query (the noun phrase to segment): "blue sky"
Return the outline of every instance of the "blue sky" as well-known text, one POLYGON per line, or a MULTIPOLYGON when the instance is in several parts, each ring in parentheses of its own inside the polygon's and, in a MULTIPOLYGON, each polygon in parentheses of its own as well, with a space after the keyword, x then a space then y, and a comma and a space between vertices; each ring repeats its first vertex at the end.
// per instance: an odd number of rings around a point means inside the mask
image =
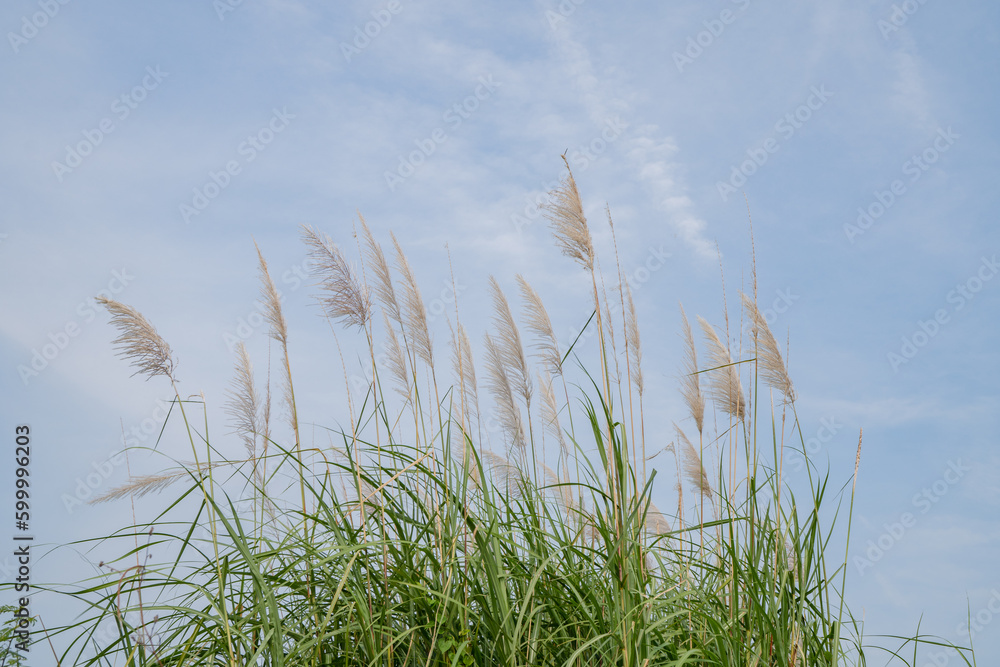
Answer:
MULTIPOLYGON (((52 546, 82 539, 129 516, 121 506, 66 506, 63 498, 92 472, 106 489, 128 478, 124 465, 104 463, 121 448, 122 428, 143 446, 169 386, 134 378, 109 345, 114 333, 88 300, 103 290, 143 311, 177 352, 184 392, 204 393, 219 441, 227 430, 221 410, 232 367, 234 335, 266 356, 264 328, 256 325, 256 240, 284 294, 305 410, 316 424, 347 420, 337 350, 308 293, 299 224, 315 225, 355 255, 351 227, 359 210, 384 242, 393 230, 421 280, 438 346, 446 346, 450 250, 464 322, 476 341, 488 324, 487 279, 492 273, 513 294, 515 272, 524 274, 547 301, 554 322, 567 337, 587 319, 585 277, 554 247, 537 205, 564 173, 560 155, 567 152, 607 267, 612 249, 602 209, 611 206, 623 272, 633 277, 644 340, 652 424, 684 423, 676 379, 680 362, 678 302, 717 325, 723 322, 722 264, 731 314, 750 281, 751 247, 746 203, 752 215, 760 302, 780 340, 787 336, 803 431, 837 486, 851 477, 859 428, 865 432, 850 555, 848 603, 871 633, 930 631, 955 641, 968 612, 986 622, 975 638, 981 665, 1000 660, 1000 573, 1000 455, 998 451, 1000 282, 997 179, 1000 5, 983 1, 808 3, 713 0, 709 2, 380 2, 324 3, 281 0, 89 4, 70 0, 12 0, 2 6, 0 150, 0 356, 4 433, 25 422, 35 430, 36 538, 52 546)), ((35 565, 40 581, 93 570, 80 548, 59 550, 35 565)), ((151 473, 157 462, 139 458, 129 464, 151 473)))

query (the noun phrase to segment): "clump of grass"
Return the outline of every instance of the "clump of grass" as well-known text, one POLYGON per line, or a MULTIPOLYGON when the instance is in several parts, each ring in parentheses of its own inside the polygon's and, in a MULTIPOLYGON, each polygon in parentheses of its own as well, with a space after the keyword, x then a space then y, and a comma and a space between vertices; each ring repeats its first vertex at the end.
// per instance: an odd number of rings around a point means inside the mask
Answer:
POLYGON ((490 278, 495 330, 483 338, 486 375, 501 427, 492 431, 481 407, 475 353, 457 311, 451 324, 453 387, 439 394, 431 335, 415 274, 394 236, 396 278, 365 220, 360 217, 365 262, 357 273, 331 238, 309 228, 302 234, 318 266, 319 303, 329 320, 364 334, 373 378, 361 397, 349 398, 351 429, 324 428, 329 444, 307 446, 301 439, 288 350, 292 342, 263 254, 259 255, 263 300, 278 352, 292 444, 283 447, 271 421, 271 381, 260 390, 247 350, 239 348, 228 413, 248 456, 235 460, 213 460, 208 435, 191 429, 178 388, 170 349, 140 313, 120 303, 104 302, 120 332, 120 353, 146 375, 169 377, 196 461, 177 469, 134 478, 100 500, 109 501, 171 490, 177 496, 156 518, 84 543, 122 543, 123 555, 94 578, 65 592, 88 608, 75 623, 49 632, 62 646, 55 660, 61 665, 450 665, 561 666, 742 665, 866 665, 860 630, 849 613, 843 618, 843 563, 829 570, 830 531, 819 519, 828 479, 811 480, 808 498, 795 499, 780 476, 785 440, 804 445, 797 419, 764 413, 757 381, 780 392, 793 414, 795 396, 780 350, 752 298, 743 296, 743 307, 755 330, 751 348, 732 352, 708 321, 698 318, 707 344, 707 364, 699 365, 695 339, 684 315, 680 391, 697 431, 697 445, 678 426, 673 442, 645 431, 641 340, 635 303, 624 285, 618 297, 620 319, 613 316, 577 185, 569 172, 548 210, 558 246, 591 274, 598 366, 567 363, 583 351, 560 348, 541 298, 522 276, 517 280, 531 342, 526 343, 501 283, 490 278), (677 513, 664 513, 651 501, 658 471, 647 476, 647 438, 650 450, 674 452, 677 513), (175 555, 162 564, 141 561, 138 535, 175 555), (373 295, 383 312, 384 366, 377 361, 373 295), (94 629, 108 621, 116 627, 112 641, 98 643, 94 629), (553 461, 543 445, 546 439, 555 444, 553 461), (712 408, 724 419, 705 419, 712 408))

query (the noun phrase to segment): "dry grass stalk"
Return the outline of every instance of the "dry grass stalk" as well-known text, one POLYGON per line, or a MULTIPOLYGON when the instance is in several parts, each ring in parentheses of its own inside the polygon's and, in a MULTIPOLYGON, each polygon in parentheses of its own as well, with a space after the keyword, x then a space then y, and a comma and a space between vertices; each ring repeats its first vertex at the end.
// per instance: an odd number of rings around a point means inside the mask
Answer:
POLYGON ((402 321, 400 308, 392 281, 388 264, 381 246, 375 239, 363 216, 358 213, 367 247, 366 253, 375 276, 375 282, 374 291, 387 314, 400 325, 402 321))
POLYGON ((261 300, 264 307, 264 319, 270 325, 269 336, 281 343, 283 347, 287 347, 287 324, 283 314, 280 302, 281 298, 269 272, 267 263, 259 249, 255 244, 258 254, 262 285, 261 290, 261 300))
POLYGON ((327 294, 319 300, 328 316, 346 326, 356 326, 363 329, 371 318, 371 297, 359 280, 339 249, 330 238, 307 226, 302 226, 303 239, 310 249, 309 256, 315 262, 313 272, 320 277, 320 286, 327 294))
POLYGON ((707 321, 700 317, 698 319, 709 345, 709 355, 713 370, 709 374, 709 392, 722 410, 739 420, 743 420, 746 406, 737 367, 732 361, 727 347, 723 344, 715 330, 707 321))
POLYGON ((640 332, 638 324, 637 313, 631 289, 626 283, 624 289, 626 300, 626 336, 628 344, 629 354, 631 359, 630 370, 631 379, 641 397, 644 391, 644 380, 642 372, 642 350, 640 332))
POLYGON ((682 454, 683 458, 682 465, 683 471, 689 482, 698 489, 700 494, 710 500, 714 500, 712 496, 712 488, 701 459, 698 453, 686 436, 675 424, 675 428, 682 446, 682 454))
POLYGON ((550 193, 550 200, 544 207, 557 243, 564 254, 580 262, 587 269, 593 272, 595 255, 588 225, 584 213, 581 199, 574 178, 564 155, 568 175, 559 187, 550 193))
POLYGON ((191 476, 193 469, 197 469, 202 475, 208 474, 209 468, 214 469, 222 465, 231 465, 231 461, 223 463, 203 464, 197 466, 193 465, 169 472, 149 475, 131 477, 127 483, 114 488, 102 495, 89 500, 87 504, 97 504, 122 499, 130 496, 135 497, 142 497, 148 494, 161 491, 178 481, 191 476))
POLYGON ((752 331, 755 336, 757 361, 761 376, 768 385, 780 391, 790 401, 794 401, 795 396, 791 380, 788 374, 777 343, 764 317, 760 311, 756 303, 745 294, 741 294, 745 311, 751 323, 752 331))
POLYGON ((528 328, 540 339, 534 346, 538 351, 537 355, 548 372, 555 376, 562 375, 562 357, 552 323, 540 297, 530 284, 519 273, 516 277, 521 293, 526 305, 524 310, 528 328))
POLYGON ((490 275, 489 283, 495 312, 494 317, 494 323, 498 333, 499 349, 507 369, 511 370, 516 388, 526 403, 530 405, 532 390, 531 378, 519 331, 506 298, 496 279, 490 275))
POLYGON ((390 322, 388 314, 383 312, 386 335, 386 364, 394 380, 398 393, 408 402, 411 398, 411 385, 405 355, 395 330, 394 325, 390 322))
POLYGON ((417 354, 429 367, 433 368, 433 350, 427 322, 426 310, 414 275, 406 257, 400 245, 394 235, 390 234, 395 248, 396 254, 397 267, 403 277, 404 307, 406 323, 405 336, 407 332, 417 354))
POLYGON ((570 452, 559 423, 558 415, 559 409, 554 394, 551 376, 546 371, 544 375, 539 375, 542 399, 541 408, 541 414, 544 426, 557 439, 564 461, 568 462, 570 452))
POLYGON ((510 463, 507 459, 488 450, 480 450, 480 456, 484 470, 487 474, 487 478, 491 480, 497 488, 514 498, 523 498, 523 488, 525 480, 520 468, 510 463))
POLYGON ((662 535, 670 532, 671 528, 669 523, 663 514, 650 499, 646 515, 645 523, 645 527, 648 532, 653 535, 662 535))
POLYGON ((468 428, 473 419, 478 419, 478 394, 473 352, 466 332, 463 325, 459 322, 457 332, 452 331, 453 363, 453 370, 463 396, 464 412, 463 417, 468 428))
POLYGON ((227 391, 229 401, 226 408, 226 412, 231 418, 234 431, 242 440, 250 458, 254 460, 256 467, 257 451, 256 443, 260 430, 259 425, 260 403, 254 382, 252 365, 244 343, 240 342, 237 346, 236 374, 233 380, 231 389, 227 391))
POLYGON ((705 400, 700 388, 700 375, 698 374, 697 353, 691 327, 682 306, 681 311, 686 352, 683 358, 683 373, 681 393, 696 424, 699 434, 703 432, 705 400))
POLYGON ((514 400, 514 393, 510 383, 508 372, 502 352, 492 336, 486 333, 485 338, 486 362, 489 380, 488 385, 494 396, 498 409, 500 421, 511 441, 511 446, 523 455, 526 447, 524 426, 520 410, 514 400))
POLYGON ((548 466, 544 462, 538 461, 537 463, 542 467, 546 483, 554 487, 553 491, 556 493, 556 499, 566 512, 574 509, 576 505, 571 486, 568 485, 569 483, 568 477, 561 478, 548 466))
POLYGON ((99 297, 95 300, 107 308, 112 317, 110 322, 119 330, 119 336, 112 342, 118 350, 118 356, 130 362, 138 370, 132 375, 143 374, 150 378, 161 375, 175 382, 174 371, 176 365, 170 347, 159 335, 151 324, 135 309, 117 301, 103 297, 99 297))

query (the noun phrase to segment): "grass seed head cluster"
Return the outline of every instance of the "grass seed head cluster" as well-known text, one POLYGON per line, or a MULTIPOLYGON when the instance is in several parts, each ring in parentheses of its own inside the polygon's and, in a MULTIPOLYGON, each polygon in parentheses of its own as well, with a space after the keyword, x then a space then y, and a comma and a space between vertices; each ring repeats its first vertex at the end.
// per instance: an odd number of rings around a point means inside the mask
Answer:
POLYGON ((371 381, 361 395, 347 387, 349 428, 327 427, 317 442, 303 442, 289 352, 294 341, 263 255, 258 248, 262 300, 278 373, 262 382, 245 347, 239 345, 225 412, 247 455, 239 460, 222 459, 198 413, 206 407, 180 393, 172 349, 136 309, 105 298, 120 355, 146 379, 167 378, 175 399, 170 418, 182 422, 194 462, 133 479, 96 501, 122 501, 154 492, 174 496, 159 516, 89 542, 119 548, 121 555, 93 578, 63 592, 86 606, 76 623, 49 631, 61 665, 330 665, 467 666, 840 665, 865 663, 860 629, 842 603, 845 563, 830 564, 831 532, 819 522, 828 480, 811 472, 808 497, 794 498, 781 477, 786 448, 804 449, 793 388, 779 347, 752 295, 742 295, 743 314, 752 326, 744 349, 730 350, 728 324, 722 332, 700 317, 702 355, 683 308, 679 389, 688 413, 671 438, 646 433, 642 341, 635 303, 625 280, 602 273, 579 191, 567 164, 567 178, 551 195, 546 212, 557 244, 589 277, 592 326, 598 342, 595 359, 561 346, 541 298, 524 276, 516 276, 518 301, 510 299, 493 276, 487 286, 495 315, 476 355, 457 306, 450 316, 450 364, 434 346, 416 276, 394 235, 389 256, 359 215, 359 267, 352 266, 336 243, 316 229, 303 228, 322 312, 343 335, 363 336, 371 381), (173 554, 168 562, 146 562, 139 537, 173 554), (653 488, 676 490, 676 507, 660 509, 651 500, 653 488), (650 460, 664 451, 674 456, 663 475, 651 471, 650 460), (97 642, 94 629, 110 625, 115 631, 97 642), (488 433, 488 416, 496 414, 500 435, 488 433), (272 409, 274 387, 283 409, 272 409))

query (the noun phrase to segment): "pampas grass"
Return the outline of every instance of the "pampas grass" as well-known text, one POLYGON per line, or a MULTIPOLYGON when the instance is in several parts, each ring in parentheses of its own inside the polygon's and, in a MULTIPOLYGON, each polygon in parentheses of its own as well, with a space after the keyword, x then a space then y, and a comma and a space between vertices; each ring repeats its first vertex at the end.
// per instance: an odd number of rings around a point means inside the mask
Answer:
POLYGON ((746 405, 738 370, 730 355, 728 347, 722 343, 716 331, 709 323, 699 316, 698 320, 709 348, 709 356, 712 367, 708 376, 708 384, 709 392, 719 408, 736 419, 741 421, 745 416, 745 409, 746 405))
POLYGON ((99 296, 96 301, 107 308, 112 317, 111 324, 119 330, 119 336, 113 342, 120 357, 130 362, 136 370, 134 375, 145 375, 147 379, 162 375, 176 382, 174 371, 176 364, 172 356, 171 348, 160 336, 146 318, 133 308, 114 300, 99 296))
POLYGON ((426 363, 429 368, 433 369, 433 347, 427 321, 427 313, 415 276, 405 255, 395 236, 391 236, 396 253, 397 268, 403 276, 403 291, 404 297, 402 310, 404 314, 405 326, 405 331, 418 356, 426 363))
POLYGON ((347 326, 354 326, 364 329, 371 317, 371 300, 367 290, 358 280, 340 250, 330 238, 307 226, 302 226, 302 236, 310 250, 309 256, 313 261, 313 273, 320 278, 320 286, 325 293, 319 300, 327 316, 347 326))
POLYGON ((528 328, 536 335, 538 339, 534 346, 537 351, 537 356, 550 375, 557 376, 562 374, 562 357, 557 338, 547 311, 541 298, 525 278, 519 274, 516 277, 522 297, 525 303, 524 312, 528 328))
POLYGON ((843 666, 867 664, 860 625, 842 608, 848 558, 828 566, 831 530, 821 518, 827 479, 818 479, 796 497, 779 476, 785 439, 806 448, 797 417, 788 426, 782 416, 746 409, 741 374, 757 374, 791 400, 794 395, 777 345, 754 305, 743 299, 756 338, 756 364, 736 363, 715 330, 699 317, 709 360, 700 367, 694 338, 682 308, 681 394, 700 435, 698 449, 676 425, 676 441, 667 443, 670 406, 645 385, 638 308, 619 271, 619 294, 597 287, 597 258, 572 172, 551 198, 550 219, 558 248, 591 272, 593 334, 598 349, 574 349, 574 364, 564 364, 551 321, 537 293, 522 276, 517 279, 527 329, 538 341, 529 360, 517 319, 496 279, 486 289, 494 305, 493 331, 484 334, 480 369, 496 405, 495 415, 480 414, 475 356, 456 304, 450 325, 453 385, 438 395, 429 325, 414 273, 393 236, 398 284, 363 217, 359 252, 368 260, 356 274, 336 244, 316 229, 302 234, 319 271, 321 300, 329 319, 356 333, 372 364, 365 400, 338 400, 339 412, 316 421, 317 440, 305 465, 292 382, 287 324, 263 254, 258 251, 265 316, 278 351, 295 446, 272 437, 269 416, 271 377, 259 388, 247 348, 238 347, 226 412, 248 458, 222 458, 206 412, 204 430, 194 430, 176 387, 171 350, 137 310, 106 300, 121 355, 149 379, 163 374, 171 382, 196 462, 137 476, 98 500, 162 496, 166 508, 154 519, 94 540, 101 549, 122 549, 109 570, 64 591, 67 601, 85 603, 79 620, 49 632, 58 649, 53 664, 105 667, 109 665, 259 665, 291 667, 410 667, 492 665, 519 667, 843 666), (640 479, 638 443, 648 437, 657 453, 673 451, 673 461, 649 457, 658 467, 640 479), (368 283, 383 312, 383 354, 376 355, 368 283), (542 419, 539 437, 558 442, 559 456, 534 453, 533 415, 542 419), (147 534, 162 563, 138 564, 138 535, 147 534), (716 410, 735 419, 718 427, 706 417, 701 375, 716 410), (677 513, 660 511, 653 498, 670 492, 676 477, 677 513), (613 334, 622 331, 628 371, 619 379, 613 334), (656 400, 655 427, 646 436, 643 399, 656 400), (95 643, 93 629, 103 622, 114 629, 112 642, 95 643), (419 392, 419 360, 424 362, 434 397, 419 392), (771 440, 774 457, 757 455, 759 438, 771 440), (388 382, 403 399, 402 411, 390 406, 388 382), (729 480, 712 461, 729 456, 729 480), (561 379, 566 400, 556 400, 554 377, 561 379), (324 418, 350 427, 322 426, 324 418), (400 418, 412 406, 412 423, 400 418), (734 462, 746 462, 737 479, 734 462))
POLYGON ((795 395, 790 377, 786 369, 777 343, 766 320, 753 300, 745 294, 741 294, 745 313, 750 321, 756 345, 757 362, 760 370, 761 378, 770 386, 780 391, 788 401, 794 401, 795 395))
POLYGON ((546 216, 550 221, 552 230, 557 244, 565 255, 577 261, 588 271, 594 271, 595 252, 589 229, 576 183, 565 157, 562 156, 567 168, 568 175, 561 185, 550 194, 550 198, 544 208, 546 216))

